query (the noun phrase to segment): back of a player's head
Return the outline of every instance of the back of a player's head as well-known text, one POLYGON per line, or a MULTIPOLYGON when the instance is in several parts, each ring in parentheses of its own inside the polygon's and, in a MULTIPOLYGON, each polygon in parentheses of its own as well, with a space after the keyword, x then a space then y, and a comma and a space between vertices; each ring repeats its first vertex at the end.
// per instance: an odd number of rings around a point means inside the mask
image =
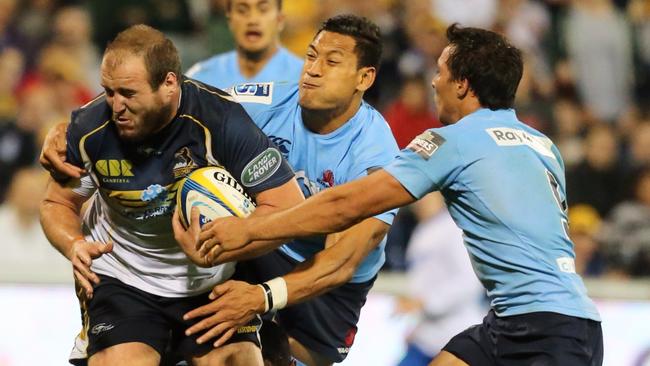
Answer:
POLYGON ((291 353, 287 334, 278 324, 272 321, 264 321, 264 322, 260 330, 260 336, 262 347, 262 353, 265 366, 289 366, 294 365, 293 359, 291 353))
MULTIPOLYGON (((226 3, 226 12, 230 12, 232 8, 233 2, 233 0, 227 0, 226 3)), ((282 8, 283 0, 269 0, 271 1, 275 1, 276 4, 279 11, 280 10, 281 12, 282 8)))
POLYGON ((178 51, 171 40, 166 37, 163 33, 147 25, 140 24, 132 26, 121 32, 107 46, 104 54, 106 55, 112 52, 125 53, 143 57, 145 66, 149 74, 149 83, 153 90, 157 90, 164 80, 169 72, 174 72, 180 79, 181 71, 181 66, 180 57, 178 51))
POLYGON ((494 32, 476 28, 464 28, 454 24, 447 28, 447 36, 451 50, 447 64, 453 80, 467 80, 471 89, 477 96, 481 105, 492 110, 513 108, 516 91, 523 73, 523 63, 521 51, 510 44, 506 38, 494 32))
POLYGON ((324 31, 332 32, 352 37, 355 41, 355 50, 358 60, 358 67, 374 67, 378 70, 382 52, 382 44, 380 30, 376 24, 366 18, 353 15, 339 15, 326 20, 316 34, 317 35, 324 31))

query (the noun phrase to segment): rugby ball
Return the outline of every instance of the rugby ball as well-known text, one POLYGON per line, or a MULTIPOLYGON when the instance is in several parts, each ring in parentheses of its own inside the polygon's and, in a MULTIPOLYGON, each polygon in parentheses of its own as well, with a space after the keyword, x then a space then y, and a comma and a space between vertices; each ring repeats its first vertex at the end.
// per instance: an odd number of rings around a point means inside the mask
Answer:
POLYGON ((204 167, 194 171, 181 181, 177 191, 177 204, 181 221, 185 228, 189 227, 192 207, 198 207, 200 214, 200 227, 216 218, 231 216, 245 217, 251 214, 255 209, 255 205, 239 183, 228 171, 221 167, 204 167))

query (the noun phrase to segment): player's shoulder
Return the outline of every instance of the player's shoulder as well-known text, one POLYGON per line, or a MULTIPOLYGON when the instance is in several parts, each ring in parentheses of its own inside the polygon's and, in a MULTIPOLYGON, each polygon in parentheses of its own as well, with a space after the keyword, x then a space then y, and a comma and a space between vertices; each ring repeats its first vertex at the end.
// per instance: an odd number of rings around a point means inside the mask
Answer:
POLYGON ((398 154, 399 149, 391 130, 388 124, 382 115, 375 108, 364 102, 355 116, 354 119, 348 122, 354 124, 348 128, 345 134, 341 134, 339 138, 346 141, 350 149, 361 163, 365 164, 366 161, 372 161, 384 165, 398 154))
POLYGON ((241 111, 242 107, 232 96, 225 91, 191 78, 184 78, 181 83, 182 97, 181 109, 179 113, 181 117, 187 117, 199 122, 207 127, 214 127, 215 124, 220 124, 232 120, 232 116, 240 116, 244 118, 245 113, 241 111))
POLYGON ((69 129, 76 135, 82 136, 106 124, 111 118, 111 111, 106 101, 105 94, 101 93, 89 102, 72 112, 69 129))
POLYGON ((211 74, 215 72, 215 70, 222 71, 226 68, 228 61, 236 56, 236 51, 232 50, 234 51, 230 51, 218 54, 196 63, 189 68, 185 74, 190 77, 193 78, 197 77, 202 74, 211 74))
POLYGON ((397 146, 392 132, 387 122, 381 113, 368 103, 363 102, 360 111, 357 116, 360 120, 359 122, 362 124, 363 136, 370 140, 375 140, 376 143, 389 143, 389 148, 393 145, 397 146))
POLYGON ((195 79, 186 77, 182 79, 181 84, 182 99, 185 111, 194 112, 201 109, 220 108, 227 108, 237 103, 233 97, 226 91, 195 79))

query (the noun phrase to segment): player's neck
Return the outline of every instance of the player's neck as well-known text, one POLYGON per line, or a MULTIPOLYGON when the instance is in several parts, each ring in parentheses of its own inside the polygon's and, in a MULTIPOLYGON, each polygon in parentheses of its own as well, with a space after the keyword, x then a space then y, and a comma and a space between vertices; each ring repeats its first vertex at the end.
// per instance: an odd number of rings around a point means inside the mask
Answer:
POLYGON ((361 96, 355 96, 348 105, 337 108, 326 110, 315 110, 302 107, 301 110, 302 119, 305 126, 312 132, 320 134, 328 134, 336 130, 347 122, 356 114, 360 107, 361 103, 361 96))
POLYGON ((267 48, 258 52, 249 52, 245 51, 240 48, 237 49, 237 59, 240 72, 244 77, 249 79, 258 74, 279 49, 278 43, 276 42, 267 48))
POLYGON ((473 113, 482 108, 484 108, 479 102, 477 98, 469 98, 471 99, 465 100, 458 105, 458 111, 457 109, 458 114, 455 119, 455 122, 463 118, 468 115, 473 113))

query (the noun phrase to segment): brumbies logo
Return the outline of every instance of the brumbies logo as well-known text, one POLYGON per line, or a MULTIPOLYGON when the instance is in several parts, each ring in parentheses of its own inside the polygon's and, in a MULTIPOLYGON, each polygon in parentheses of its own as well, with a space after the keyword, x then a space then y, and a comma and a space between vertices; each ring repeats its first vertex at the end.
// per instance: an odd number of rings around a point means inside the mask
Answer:
POLYGON ((175 179, 178 179, 187 175, 198 167, 195 163, 192 158, 191 153, 188 147, 183 147, 175 153, 174 157, 174 161, 173 174, 175 179))
POLYGON ((435 152, 446 140, 442 136, 432 131, 428 130, 423 133, 419 135, 413 140, 409 144, 407 148, 413 151, 422 157, 423 159, 428 160, 435 152))

